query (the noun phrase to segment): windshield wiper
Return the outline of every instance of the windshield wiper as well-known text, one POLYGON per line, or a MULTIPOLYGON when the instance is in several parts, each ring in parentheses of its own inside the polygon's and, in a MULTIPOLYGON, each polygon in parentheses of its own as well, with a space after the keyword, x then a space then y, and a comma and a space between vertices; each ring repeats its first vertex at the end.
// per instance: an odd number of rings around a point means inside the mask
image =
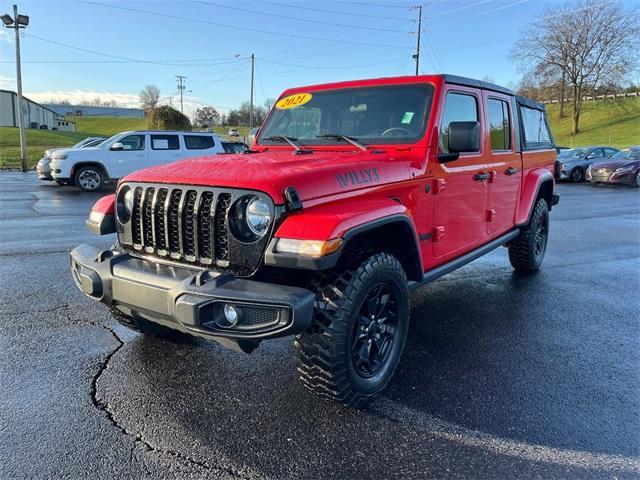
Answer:
POLYGON ((368 150, 363 144, 359 142, 357 138, 338 134, 328 133, 326 134, 316 135, 317 138, 327 138, 345 141, 351 144, 364 151, 368 150))
POLYGON ((297 152, 301 151, 301 148, 295 143, 298 139, 294 137, 290 137, 279 135, 276 135, 268 137, 261 139, 267 141, 281 142, 285 142, 292 146, 297 152))

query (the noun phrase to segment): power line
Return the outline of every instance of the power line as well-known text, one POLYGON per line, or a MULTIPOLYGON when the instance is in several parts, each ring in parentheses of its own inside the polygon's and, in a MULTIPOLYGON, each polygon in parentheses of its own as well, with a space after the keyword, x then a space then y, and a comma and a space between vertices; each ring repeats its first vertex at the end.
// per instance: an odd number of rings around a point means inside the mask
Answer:
POLYGON ((377 31, 383 31, 399 33, 410 33, 406 31, 383 28, 373 27, 339 23, 317 20, 308 19, 297 17, 265 12, 255 10, 229 6, 227 5, 200 0, 186 0, 192 3, 216 7, 238 11, 254 14, 297 21, 314 23, 319 24, 339 27, 353 29, 359 29, 377 31))
POLYGON ((388 8, 399 8, 406 9, 412 7, 412 5, 402 5, 385 3, 367 2, 354 1, 340 0, 324 0, 332 3, 347 4, 358 5, 362 6, 388 8))
POLYGON ((121 6, 112 5, 85 0, 74 0, 79 3, 125 11, 180 20, 232 29, 233 30, 243 30, 272 35, 321 41, 325 41, 366 46, 370 46, 382 48, 403 48, 401 45, 380 44, 348 40, 331 40, 326 38, 290 33, 280 32, 254 28, 238 25, 231 25, 194 18, 151 11, 121 6))
POLYGON ((269 0, 251 0, 255 2, 277 6, 317 12, 324 13, 328 13, 334 16, 336 15, 341 16, 351 16, 365 18, 370 18, 381 19, 389 21, 390 20, 413 21, 412 19, 407 18, 367 14, 347 12, 338 12, 334 10, 316 8, 269 0))
POLYGON ((479 6, 496 0, 482 0, 477 2, 470 4, 465 5, 451 9, 441 12, 436 13, 432 15, 430 15, 430 18, 432 18, 444 15, 451 13, 457 12, 464 9, 468 9, 469 8, 479 6))
POLYGON ((261 58, 260 60, 264 62, 297 68, 306 69, 333 70, 333 69, 338 70, 370 67, 384 64, 391 63, 398 61, 397 57, 394 58, 373 63, 356 65, 337 66, 331 67, 322 66, 304 65, 293 64, 271 60, 261 58))

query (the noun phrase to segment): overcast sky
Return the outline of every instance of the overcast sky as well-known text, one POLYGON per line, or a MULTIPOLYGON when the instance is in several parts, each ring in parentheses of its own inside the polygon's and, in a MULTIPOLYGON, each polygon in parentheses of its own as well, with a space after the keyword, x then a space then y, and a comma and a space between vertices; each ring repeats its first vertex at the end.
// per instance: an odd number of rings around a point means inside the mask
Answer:
MULTIPOLYGON (((399 0, 344 1, 334 0, 252 0, 126 1, 100 0, 19 1, 19 10, 30 16, 30 25, 21 36, 24 94, 35 100, 44 102, 54 98, 74 101, 98 97, 133 106, 137 104, 138 92, 147 84, 159 85, 164 102, 177 94, 175 74, 187 76, 186 111, 201 105, 212 105, 221 110, 233 109, 249 97, 250 71, 249 54, 256 54, 255 100, 260 105, 267 97, 276 97, 286 87, 350 79, 413 74, 417 11, 407 6, 414 2, 399 0)), ((424 7, 421 73, 444 72, 479 78, 487 76, 504 85, 514 85, 521 77, 508 55, 523 26, 547 7, 561 4, 560 0, 434 0, 424 7)), ((15 90, 15 75, 13 31, 2 29, 0 35, 0 88, 15 90)), ((12 2, 1 0, 0 13, 12 12, 12 2)), ((639 0, 624 0, 623 5, 639 4, 639 0)))

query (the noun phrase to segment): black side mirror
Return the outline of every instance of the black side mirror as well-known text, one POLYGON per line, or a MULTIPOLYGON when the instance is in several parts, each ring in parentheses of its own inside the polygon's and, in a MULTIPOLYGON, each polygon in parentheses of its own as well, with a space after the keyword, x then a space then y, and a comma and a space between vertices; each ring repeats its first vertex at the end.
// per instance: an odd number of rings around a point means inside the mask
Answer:
POLYGON ((476 121, 459 121, 455 122, 450 122, 448 128, 448 149, 450 153, 441 153, 438 157, 440 163, 447 163, 458 159, 460 153, 467 152, 476 152, 480 150, 480 124, 476 121))

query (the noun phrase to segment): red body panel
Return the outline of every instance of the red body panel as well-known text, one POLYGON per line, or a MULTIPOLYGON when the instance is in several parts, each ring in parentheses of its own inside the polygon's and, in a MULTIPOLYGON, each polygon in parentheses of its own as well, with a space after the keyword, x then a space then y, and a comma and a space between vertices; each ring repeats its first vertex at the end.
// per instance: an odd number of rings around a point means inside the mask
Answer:
MULTIPOLYGON (((418 142, 405 145, 369 145, 366 153, 349 145, 315 146, 312 154, 294 155, 290 145, 264 146, 256 142, 253 147, 259 153, 196 158, 138 171, 122 180, 129 181, 228 187, 262 191, 271 196, 278 205, 285 203, 284 189, 291 186, 297 189, 304 206, 302 211, 288 215, 275 233, 276 237, 323 240, 344 236, 350 229, 392 215, 403 215, 410 219, 420 240, 419 246, 425 271, 445 263, 478 247, 527 221, 541 182, 552 179, 556 151, 550 150, 520 153, 517 149, 519 133, 514 130, 516 113, 510 96, 473 87, 445 84, 443 75, 402 77, 345 82, 291 89, 284 92, 282 96, 328 89, 428 82, 434 86, 434 96, 425 134, 418 142), (458 160, 445 164, 438 163, 438 135, 446 93, 452 90, 467 93, 477 98, 482 131, 480 152, 461 155, 458 160), (486 103, 489 96, 508 101, 511 118, 511 150, 492 152, 486 103), (492 174, 488 181, 479 181, 473 176, 486 173, 492 174)), ((95 208, 113 209, 113 195, 99 201, 95 208)))
POLYGON ((92 207, 92 211, 103 214, 104 215, 113 214, 115 209, 115 204, 116 198, 115 194, 111 194, 103 197, 98 200, 92 207))

